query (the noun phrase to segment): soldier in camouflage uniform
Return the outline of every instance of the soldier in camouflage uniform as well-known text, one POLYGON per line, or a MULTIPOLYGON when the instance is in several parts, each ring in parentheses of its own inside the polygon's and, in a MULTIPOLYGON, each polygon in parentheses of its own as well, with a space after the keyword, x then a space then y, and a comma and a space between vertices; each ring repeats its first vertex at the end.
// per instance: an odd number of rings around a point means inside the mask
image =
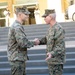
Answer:
POLYGON ((22 7, 20 8, 16 8, 16 9, 15 13, 17 18, 16 19, 14 23, 13 23, 9 29, 8 40, 8 49, 7 53, 8 55, 8 59, 10 63, 11 67, 11 74, 14 75, 26 75, 25 68, 26 64, 25 63, 28 58, 27 53, 27 48, 33 47, 34 46, 34 42, 28 40, 25 33, 24 29, 22 25, 22 23, 28 19, 30 13, 27 9, 27 8, 22 7))
POLYGON ((45 22, 49 25, 50 25, 50 29, 49 27, 48 32, 46 36, 40 40, 38 39, 36 39, 37 44, 42 45, 42 44, 46 44, 47 46, 46 54, 47 56, 46 60, 48 64, 49 72, 50 75, 62 75, 63 69, 63 65, 65 61, 65 41, 64 40, 65 36, 65 32, 61 25, 60 24, 56 22, 56 14, 54 9, 52 10, 47 9, 46 8, 45 13, 42 17, 44 17, 45 22))

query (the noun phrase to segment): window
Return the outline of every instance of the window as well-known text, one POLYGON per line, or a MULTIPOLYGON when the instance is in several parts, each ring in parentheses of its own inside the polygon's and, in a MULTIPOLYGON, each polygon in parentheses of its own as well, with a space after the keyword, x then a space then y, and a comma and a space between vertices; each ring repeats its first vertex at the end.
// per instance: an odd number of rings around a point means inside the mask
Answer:
POLYGON ((0 9, 0 18, 1 18, 5 17, 4 12, 5 9, 0 9))
POLYGON ((71 0, 70 3, 70 5, 73 5, 74 4, 74 0, 71 0))

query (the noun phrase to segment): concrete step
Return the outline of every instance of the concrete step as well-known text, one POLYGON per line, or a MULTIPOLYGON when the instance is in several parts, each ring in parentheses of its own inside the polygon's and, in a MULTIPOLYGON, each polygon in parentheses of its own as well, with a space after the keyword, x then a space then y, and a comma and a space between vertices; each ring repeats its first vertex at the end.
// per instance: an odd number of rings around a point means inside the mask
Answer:
POLYGON ((65 30, 66 34, 69 33, 74 33, 75 31, 74 29, 69 29, 71 30, 65 30))
MULTIPOLYGON (((40 31, 44 32, 48 32, 47 31, 49 27, 39 27, 41 28, 37 27, 35 28, 25 28, 25 31, 26 33, 30 32, 34 32, 32 33, 37 32, 42 32, 40 31)), ((63 27, 65 31, 71 31, 75 31, 74 28, 75 30, 75 27, 63 27)))
MULTIPOLYGON (((44 45, 43 46, 38 46, 30 49, 28 49, 28 54, 39 54, 42 53, 42 54, 46 52, 45 50, 47 49, 44 47, 44 45), (39 48, 38 50, 37 48, 39 48), (42 48, 41 47, 42 47, 42 48), (40 49, 41 48, 41 49, 40 49)), ((7 46, 0 46, 0 49, 1 51, 0 51, 0 56, 2 56, 2 55, 4 56, 4 55, 7 55, 7 46)), ((75 48, 74 47, 66 48, 66 52, 75 52, 75 48)))
MULTIPOLYGON (((47 66, 47 62, 44 60, 32 60, 30 61, 31 60, 27 61, 26 65, 27 67, 31 67, 35 66, 36 68, 36 66, 40 67, 47 66)), ((64 66, 71 66, 69 65, 75 66, 75 59, 71 59, 67 60, 66 58, 66 64, 65 62, 64 66)))
MULTIPOLYGON (((47 25, 39 26, 40 25, 34 27, 32 26, 32 27, 28 26, 27 28, 25 25, 24 28, 25 30, 29 31, 33 29, 35 30, 40 30, 40 29, 42 30, 42 29, 46 29, 47 30, 50 26, 49 25, 48 26, 47 25), (43 28, 41 29, 41 28, 43 28), (28 30, 29 29, 29 30, 28 30)), ((70 29, 71 28, 72 29, 73 28, 74 29, 75 28, 75 25, 72 25, 72 26, 62 26, 64 29, 70 29)))
POLYGON ((0 68, 10 68, 11 67, 8 61, 7 62, 3 61, 5 62, 0 62, 0 68))
MULTIPOLYGON (((30 60, 40 60, 38 59, 42 60, 45 60, 46 56, 46 54, 30 54, 28 55, 30 60)), ((66 56, 67 60, 69 58, 70 59, 71 58, 75 58, 75 52, 70 52, 72 53, 67 53, 66 56)))
POLYGON ((0 75, 11 75, 11 71, 7 69, 4 69, 0 70, 0 75))
MULTIPOLYGON (((6 40, 1 40, 0 43, 1 47, 3 45, 7 45, 8 43, 8 41, 6 40)), ((74 41, 75 39, 75 37, 67 37, 66 36, 65 41, 74 41)), ((33 39, 37 38, 41 39, 41 36, 36 36, 38 37, 35 36, 33 37, 28 37, 29 40, 35 40, 33 39)), ((43 35, 42 37, 44 37, 43 35)))
POLYGON ((25 74, 28 75, 50 75, 48 74, 25 74))
MULTIPOLYGON (((40 35, 42 33, 46 33, 48 29, 47 27, 41 28, 43 27, 39 28, 35 29, 37 28, 33 29, 35 28, 29 29, 29 27, 27 28, 25 28, 25 32, 26 34, 39 33, 40 31, 40 35), (30 33, 31 32, 33 33, 30 33)), ((75 27, 67 27, 66 29, 65 27, 65 32, 68 33, 74 33, 75 29, 75 27)), ((3 30, 1 31, 0 29, 0 35, 7 35, 8 34, 8 30, 3 30)))
MULTIPOLYGON (((33 66, 47 66, 47 62, 44 60, 32 60, 30 61, 31 60, 27 61, 27 64, 26 62, 27 67, 33 66), (36 65, 36 64, 37 64, 38 65, 36 65)), ((67 64, 68 66, 71 65, 75 65, 75 59, 66 59, 65 67, 67 64)))
MULTIPOLYGON (((7 52, 5 51, 0 51, 0 56, 8 55, 7 54, 7 52)), ((3 50, 2 48, 1 50, 3 50)), ((7 49, 6 48, 6 50, 7 50, 7 49)))
POLYGON ((8 61, 8 60, 7 56, 0 56, 0 61, 2 62, 6 61, 4 62, 8 61))
POLYGON ((67 37, 75 37, 75 33, 69 33, 65 34, 66 36, 67 37))
POLYGON ((68 59, 72 58, 75 58, 75 52, 70 52, 66 53, 66 58, 70 58, 68 59))
MULTIPOLYGON (((45 35, 47 33, 47 30, 44 29, 44 30, 42 29, 42 30, 34 30, 34 29, 32 29, 33 31, 25 31, 26 35, 30 36, 30 35, 45 35), (30 32, 32 32, 31 34, 30 32)), ((72 28, 73 29, 65 30, 66 34, 69 34, 69 33, 71 34, 71 33, 74 33, 75 32, 75 28, 74 29, 72 28)), ((8 31, 0 32, 0 35, 2 35, 2 36, 0 36, 0 37, 5 36, 5 37, 8 36, 8 31)), ((41 28, 40 28, 41 29, 41 28)))
MULTIPOLYGON (((6 72, 1 72, 0 75, 11 75, 11 73, 7 71, 8 72, 4 71, 6 72)), ((46 73, 42 74, 27 74, 26 72, 26 75, 49 75, 48 73, 44 74, 46 73)), ((65 73, 62 75, 75 75, 75 73, 65 73)))
MULTIPOLYGON (((38 36, 27 36, 28 40, 34 40, 36 38, 42 39, 40 38, 44 37, 44 35, 40 35, 38 36)), ((6 46, 8 42, 8 38, 1 38, 0 41, 0 45, 3 44, 7 43, 6 44, 6 46)), ((73 35, 74 36, 69 37, 71 36, 67 37, 65 37, 65 41, 74 41, 75 40, 75 36, 73 35)))
MULTIPOLYGON (((41 73, 48 73, 48 67, 35 67, 31 68, 33 67, 29 68, 31 67, 27 68, 27 73, 32 74, 36 73, 34 74, 38 73, 36 74, 41 73)), ((75 73, 75 66, 64 66, 64 73, 75 73)))
POLYGON ((0 42, 0 46, 7 45, 9 43, 7 41, 3 42, 4 41, 0 42))
MULTIPOLYGON (((44 54, 39 53, 41 54, 28 54, 29 58, 29 60, 45 60, 46 56, 45 52, 44 54)), ((69 52, 67 54, 66 52, 66 57, 67 59, 70 58, 68 59, 75 58, 75 52, 69 52)), ((7 56, 0 56, 0 61, 4 62, 2 61, 8 61, 8 60, 7 56)))
MULTIPOLYGON (((47 62, 44 60, 28 60, 26 63, 26 67, 34 67, 32 66, 37 67, 37 66, 40 67, 47 66, 47 62)), ((66 59, 66 64, 65 62, 64 66, 70 66, 70 65, 74 66, 75 64, 75 59, 66 59)), ((1 62, 0 63, 0 68, 9 68, 10 66, 8 61, 5 62, 5 61, 1 62)))
MULTIPOLYGON (((36 25, 34 26, 24 26, 25 30, 30 32, 31 31, 37 31, 46 30, 50 27, 46 25, 36 25)), ((64 25, 66 26, 62 25, 63 26, 65 30, 71 30, 75 29, 75 25, 71 25, 73 24, 69 25, 64 25)), ((0 28, 0 32, 4 32, 2 31, 7 32, 8 32, 9 28, 0 28)))
MULTIPOLYGON (((0 45, 7 45, 8 41, 8 38, 1 38, 0 41, 0 45)), ((36 38, 42 39, 41 38, 45 36, 41 35, 38 35, 40 36, 33 36, 29 37, 28 35, 28 40, 34 40, 36 38)), ((66 36, 65 41, 74 41, 75 40, 75 36, 70 36, 72 37, 67 37, 66 36)))
POLYGON ((71 65, 75 66, 75 58, 73 59, 66 59, 66 64, 65 62, 64 66, 68 66, 71 65))
MULTIPOLYGON (((62 75, 75 75, 75 73, 65 73, 62 75)), ((48 74, 25 74, 28 75, 50 75, 48 74)))
MULTIPOLYGON (((48 72, 48 66, 46 67, 30 67, 28 68, 27 66, 26 71, 26 73, 29 74, 48 74, 49 70, 48 72)), ((62 73, 75 73, 75 66, 64 66, 64 72, 62 73)), ((5 68, 1 68, 0 71, 0 73, 6 72, 10 73, 10 68, 6 68, 5 70, 5 68)))
POLYGON ((75 39, 75 37, 65 37, 65 41, 74 41, 75 39))
MULTIPOLYGON (((41 37, 41 38, 47 34, 43 32, 44 33, 39 33, 41 32, 37 33, 34 33, 30 34, 32 33, 28 34, 27 33, 27 37, 32 38, 33 36, 33 38, 37 37, 41 37)), ((7 40, 8 40, 8 35, 4 35, 0 36, 0 41, 7 40)), ((68 33, 67 32, 66 37, 75 37, 75 33, 68 33)))
MULTIPOLYGON (((33 24, 29 26, 24 25, 26 26, 23 26, 27 28, 30 27, 28 28, 35 27, 33 28, 38 27, 45 27, 50 25, 42 24, 44 25, 40 24, 33 24)), ((64 23, 59 23, 64 27, 75 26, 75 22, 62 22, 64 23)), ((8 27, 4 28, 6 27, 0 27, 2 29, 8 29, 8 27)))
MULTIPOLYGON (((36 27, 33 26, 29 27, 31 26, 25 27, 27 26, 24 26, 25 30, 25 32, 31 32, 29 31, 35 32, 33 31, 37 32, 44 31, 46 32, 48 30, 49 26, 34 26, 36 27)), ((62 27, 66 30, 65 31, 69 30, 67 31, 74 30, 75 29, 75 25, 73 26, 67 26, 63 27, 65 26, 62 27)), ((9 29, 0 29, 0 33, 8 33, 9 29)))
MULTIPOLYGON (((29 49, 28 54, 30 60, 26 62, 26 69, 27 75, 48 75, 48 68, 47 64, 45 60, 46 56, 45 51, 46 48, 43 46, 42 48, 38 48, 38 45, 37 47, 29 49)), ((6 52, 7 48, 2 45, 6 45, 8 43, 7 39, 8 39, 7 35, 8 37, 8 32, 9 28, 8 27, 6 28, 0 28, 0 36, 1 34, 0 39, 0 75, 11 75, 10 72, 10 66, 7 58, 7 54, 6 52), (2 46, 4 47, 1 47, 2 46)), ((26 33, 29 40, 33 40, 35 38, 39 38, 39 39, 44 36, 45 36, 46 33, 48 28, 49 28, 49 25, 35 25, 33 26, 24 26, 25 30, 26 33), (32 36, 33 35, 35 36, 32 36)), ((73 48, 70 48, 70 47, 66 49, 66 63, 64 65, 64 74, 62 75, 75 75, 75 50, 74 46, 73 48)), ((74 34, 75 30, 75 22, 71 22, 69 23, 61 23, 61 24, 64 28, 66 32, 66 36, 65 41, 71 41, 73 40, 74 42, 75 38, 75 32, 74 34)), ((70 46, 72 44, 71 42, 70 46)))

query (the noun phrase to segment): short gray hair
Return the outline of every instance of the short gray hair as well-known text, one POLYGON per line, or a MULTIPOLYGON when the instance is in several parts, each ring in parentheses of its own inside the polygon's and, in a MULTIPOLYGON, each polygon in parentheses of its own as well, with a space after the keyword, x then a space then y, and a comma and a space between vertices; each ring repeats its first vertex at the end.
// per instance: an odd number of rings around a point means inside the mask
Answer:
POLYGON ((49 14, 54 18, 52 19, 56 19, 56 13, 51 13, 53 14, 49 14))

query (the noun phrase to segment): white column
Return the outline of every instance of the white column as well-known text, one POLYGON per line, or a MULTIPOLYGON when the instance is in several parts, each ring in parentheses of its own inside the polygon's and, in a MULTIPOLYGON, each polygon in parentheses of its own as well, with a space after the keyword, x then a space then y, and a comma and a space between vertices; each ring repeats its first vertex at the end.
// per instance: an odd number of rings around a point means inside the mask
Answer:
POLYGON ((5 15, 5 26, 8 27, 9 25, 9 18, 10 20, 9 14, 10 14, 8 10, 6 10, 2 13, 5 15))
POLYGON ((64 14, 62 12, 61 4, 61 0, 47 0, 48 6, 47 5, 48 9, 55 9, 56 13, 56 20, 59 22, 64 22, 65 21, 64 14))
POLYGON ((5 26, 8 27, 9 25, 9 18, 8 14, 5 18, 5 26))
POLYGON ((42 24, 42 19, 41 21, 40 13, 39 9, 37 10, 35 10, 34 13, 36 24, 42 24))

